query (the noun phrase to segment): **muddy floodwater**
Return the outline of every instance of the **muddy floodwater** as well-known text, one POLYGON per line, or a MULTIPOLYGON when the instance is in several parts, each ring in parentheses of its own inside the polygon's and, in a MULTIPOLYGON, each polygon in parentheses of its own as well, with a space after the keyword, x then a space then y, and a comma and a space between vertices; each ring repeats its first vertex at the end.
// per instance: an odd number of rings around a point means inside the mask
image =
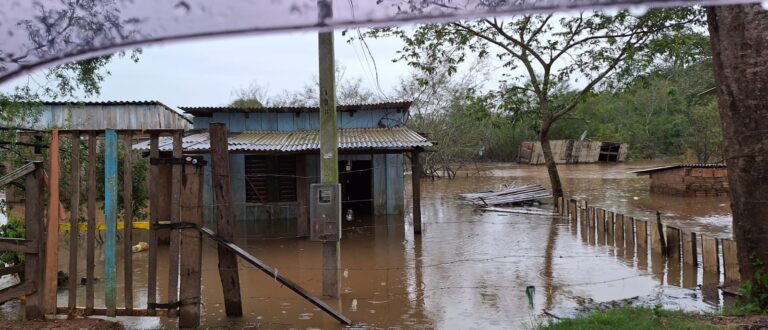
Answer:
MULTIPOLYGON (((545 314, 567 317, 577 314, 581 307, 597 303, 637 297, 644 301, 693 310, 711 310, 723 304, 723 295, 715 288, 719 278, 706 278, 701 272, 669 271, 662 260, 622 249, 586 242, 567 219, 538 215, 483 213, 457 198, 459 193, 496 189, 503 183, 548 183, 546 168, 505 164, 486 164, 460 173, 455 180, 422 180, 422 211, 425 231, 419 238, 412 234, 409 191, 406 195, 406 216, 357 217, 352 221, 345 221, 341 246, 341 298, 325 300, 352 320, 356 326, 447 329, 530 328, 549 319, 545 314)), ((730 237, 730 211, 728 198, 681 198, 648 194, 648 177, 638 177, 626 171, 652 164, 631 163, 559 166, 568 198, 586 199, 593 205, 637 217, 652 219, 659 210, 664 221, 688 229, 721 237, 730 237)), ((207 326, 238 328, 256 327, 277 328, 342 328, 336 321, 257 269, 241 261, 239 266, 244 315, 240 318, 227 318, 224 314, 222 291, 218 274, 216 248, 210 240, 205 240, 203 251, 203 324, 207 326)), ((311 292, 319 295, 321 291, 321 247, 319 243, 294 238, 294 223, 266 222, 237 226, 235 242, 311 292)), ((139 307, 146 306, 146 253, 135 253, 134 257, 134 302, 139 307)), ((163 318, 119 318, 132 328, 175 327, 175 320, 163 318)), ((160 302, 166 301, 168 251, 159 250, 160 302)), ((96 305, 103 305, 103 284, 96 285, 96 305)), ((61 247, 60 268, 66 270, 68 253, 61 247)), ((58 306, 66 306, 68 291, 60 290, 58 306)), ((146 232, 136 230, 135 241, 146 240, 146 232)), ((78 289, 78 303, 83 304, 85 287, 78 289)), ((123 269, 118 269, 118 284, 122 283, 123 269)), ((103 252, 99 252, 97 264, 103 265, 103 252)), ((96 277, 103 277, 103 266, 96 270, 96 277)), ((80 260, 84 263, 85 253, 81 247, 80 260)), ((551 209, 551 200, 540 207, 551 209)), ((118 287, 118 298, 123 296, 122 287, 118 287)), ((61 241, 66 242, 67 234, 62 234, 61 241)), ((12 315, 8 305, 5 315, 12 315)))

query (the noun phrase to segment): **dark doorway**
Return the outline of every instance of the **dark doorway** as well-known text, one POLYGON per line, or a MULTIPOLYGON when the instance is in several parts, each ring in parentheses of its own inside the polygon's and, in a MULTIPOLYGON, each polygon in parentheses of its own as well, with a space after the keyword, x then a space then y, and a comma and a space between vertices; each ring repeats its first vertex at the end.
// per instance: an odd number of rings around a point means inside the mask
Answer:
POLYGON ((617 162, 620 150, 620 143, 604 142, 601 145, 598 161, 603 162, 617 162))
POLYGON ((339 161, 339 180, 341 184, 342 206, 342 211, 344 215, 349 209, 353 210, 355 214, 372 214, 372 187, 372 161, 368 160, 355 160, 351 161, 339 161))

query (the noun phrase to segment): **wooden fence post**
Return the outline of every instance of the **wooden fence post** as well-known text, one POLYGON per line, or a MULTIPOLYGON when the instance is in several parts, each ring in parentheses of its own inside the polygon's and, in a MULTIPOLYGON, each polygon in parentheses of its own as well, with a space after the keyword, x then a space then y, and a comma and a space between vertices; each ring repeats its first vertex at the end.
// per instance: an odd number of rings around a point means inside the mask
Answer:
MULTIPOLYGON (((210 123, 209 128, 211 143, 211 162, 214 190, 215 203, 217 212, 217 234, 227 240, 233 241, 233 226, 232 201, 230 185, 228 144, 228 132, 226 126, 222 123, 210 123)), ((225 315, 230 316, 242 316, 242 307, 239 277, 237 265, 237 256, 222 246, 218 246, 219 270, 225 301, 225 315)))
POLYGON ((684 233, 683 236, 682 251, 683 249, 683 264, 690 265, 694 266, 698 265, 698 246, 697 242, 696 233, 692 232, 690 233, 684 233))
POLYGON ((681 262, 681 233, 680 229, 666 225, 666 236, 668 275, 668 284, 672 285, 681 286, 680 280, 681 262))
POLYGON ((615 246, 620 248, 624 248, 625 246, 624 227, 624 223, 623 218, 621 218, 619 214, 615 214, 614 212, 611 212, 611 216, 614 220, 614 234, 615 246))
POLYGON ((57 306, 57 300, 56 296, 57 290, 58 256, 58 250, 59 234, 58 225, 60 217, 59 211, 60 193, 60 161, 59 157, 60 151, 59 134, 59 130, 53 130, 50 147, 49 186, 48 221, 46 235, 45 274, 45 279, 43 286, 45 308, 45 312, 49 314, 55 314, 57 306))
POLYGON ((705 272, 719 274, 719 269, 718 240, 712 237, 701 235, 702 245, 702 252, 703 268, 705 272))
POLYGON ((27 175, 25 179, 25 225, 26 239, 33 241, 37 243, 37 253, 29 253, 25 254, 25 258, 24 267, 25 271, 24 276, 32 281, 36 291, 28 295, 25 301, 25 315, 27 320, 41 320, 45 318, 44 307, 45 309, 44 301, 45 295, 43 291, 45 276, 46 272, 44 260, 46 245, 44 232, 45 226, 45 222, 43 212, 44 186, 42 164, 37 163, 35 170, 27 175))
POLYGON ((90 132, 88 144, 88 163, 87 220, 86 253, 86 305, 85 314, 89 315, 93 314, 95 293, 94 288, 95 276, 94 272, 95 268, 95 250, 96 228, 96 208, 97 188, 96 184, 97 140, 97 136, 96 132, 90 132))
POLYGON ((183 251, 180 262, 180 302, 182 303, 179 314, 179 328, 195 328, 200 326, 201 280, 201 270, 202 254, 201 233, 199 229, 202 225, 202 206, 203 202, 202 187, 204 169, 201 162, 196 165, 184 165, 184 178, 182 182, 181 215, 182 220, 196 225, 198 228, 186 228, 181 231, 180 251, 183 251))
POLYGON ((635 225, 636 233, 636 237, 637 249, 640 250, 642 249, 647 250, 648 239, 647 232, 647 222, 643 220, 639 219, 631 218, 635 225))
POLYGON ((105 144, 104 169, 105 167, 104 197, 106 225, 105 240, 105 269, 104 271, 105 303, 107 310, 107 316, 114 317, 116 314, 116 286, 117 288, 116 269, 117 265, 116 260, 117 211, 118 193, 118 180, 117 176, 118 156, 118 139, 116 131, 108 128, 105 132, 105 144))
POLYGON ((124 214, 123 221, 124 225, 123 236, 124 278, 124 297, 125 309, 129 311, 133 311, 133 277, 132 248, 133 242, 132 235, 133 213, 133 159, 132 143, 133 137, 130 131, 124 135, 124 150, 123 173, 123 198, 124 214))
POLYGON ((607 244, 606 239, 606 231, 605 214, 603 209, 595 209, 595 216, 597 224, 597 236, 598 244, 603 245, 607 244))
POLYGON ((69 271, 68 296, 68 306, 70 314, 74 314, 76 308, 77 286, 79 277, 77 268, 79 231, 78 225, 79 221, 80 197, 80 133, 76 131, 72 132, 71 141, 72 146, 71 155, 71 173, 70 182, 71 186, 70 199, 70 222, 69 261, 69 271))
POLYGON ((725 277, 725 283, 732 285, 737 285, 741 282, 740 271, 737 255, 737 245, 735 241, 730 239, 722 239, 721 242, 723 258, 723 265, 725 277))
POLYGON ((663 225, 661 221, 661 217, 660 212, 656 211, 656 224, 651 227, 651 232, 652 248, 653 252, 660 254, 663 256, 667 256, 667 247, 666 242, 664 236, 664 232, 663 225))
MULTIPOLYGON (((169 264, 168 297, 169 303, 178 302, 179 264, 181 251, 179 248, 180 232, 171 229, 169 232, 169 264)), ((173 164, 171 170, 172 174, 171 183, 171 208, 170 212, 171 216, 171 223, 176 223, 180 222, 180 205, 181 193, 182 165, 173 164)), ((173 132, 173 157, 177 159, 181 159, 183 151, 182 142, 183 132, 173 132)), ((177 309, 169 309, 169 316, 173 317, 177 316, 177 309)))
MULTIPOLYGON (((163 207, 159 203, 159 198, 157 189, 150 189, 149 193, 150 219, 148 238, 149 249, 147 279, 148 279, 147 290, 147 303, 150 316, 155 314, 155 309, 154 305, 157 301, 157 249, 158 245, 157 230, 157 226, 159 219, 159 209, 163 207)), ((159 156, 159 138, 158 133, 150 133, 150 159, 157 159, 159 156)), ((154 165, 150 164, 150 182, 157 182, 160 176, 159 165, 154 165)))

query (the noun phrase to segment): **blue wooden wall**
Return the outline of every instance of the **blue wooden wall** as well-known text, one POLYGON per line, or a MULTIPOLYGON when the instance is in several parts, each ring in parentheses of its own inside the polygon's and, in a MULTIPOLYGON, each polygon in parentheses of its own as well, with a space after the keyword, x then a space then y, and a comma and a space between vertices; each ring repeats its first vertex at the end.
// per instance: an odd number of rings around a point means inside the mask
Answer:
MULTIPOLYGON (((373 168, 373 201, 374 214, 402 214, 404 202, 403 154, 379 155, 349 155, 339 154, 339 160, 372 160, 373 168)), ((302 130, 319 130, 319 112, 293 113, 234 113, 222 112, 215 113, 210 117, 195 117, 193 121, 195 129, 207 129, 210 122, 221 122, 226 124, 230 132, 239 132, 251 130, 287 131, 302 130)), ((246 184, 243 154, 231 154, 230 159, 230 170, 233 201, 235 205, 235 217, 237 221, 249 221, 291 219, 296 218, 296 203, 273 203, 268 205, 248 204, 245 201, 246 184)), ((394 109, 383 109, 381 110, 362 110, 354 112, 338 112, 338 128, 366 128, 403 125, 405 118, 405 114, 394 109)), ((306 166, 307 184, 319 182, 319 155, 306 155, 306 166)), ((207 205, 214 205, 210 174, 210 170, 206 170, 204 197, 207 205)), ((205 215, 206 220, 214 220, 213 208, 206 208, 205 215)))

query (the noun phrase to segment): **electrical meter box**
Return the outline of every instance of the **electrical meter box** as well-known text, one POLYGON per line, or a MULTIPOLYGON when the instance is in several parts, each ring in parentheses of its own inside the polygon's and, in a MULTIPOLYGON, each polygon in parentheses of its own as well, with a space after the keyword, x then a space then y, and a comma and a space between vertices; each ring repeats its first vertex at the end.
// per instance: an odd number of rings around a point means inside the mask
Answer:
POLYGON ((341 237, 341 214, 340 191, 340 184, 310 184, 310 239, 314 241, 339 241, 341 237))

